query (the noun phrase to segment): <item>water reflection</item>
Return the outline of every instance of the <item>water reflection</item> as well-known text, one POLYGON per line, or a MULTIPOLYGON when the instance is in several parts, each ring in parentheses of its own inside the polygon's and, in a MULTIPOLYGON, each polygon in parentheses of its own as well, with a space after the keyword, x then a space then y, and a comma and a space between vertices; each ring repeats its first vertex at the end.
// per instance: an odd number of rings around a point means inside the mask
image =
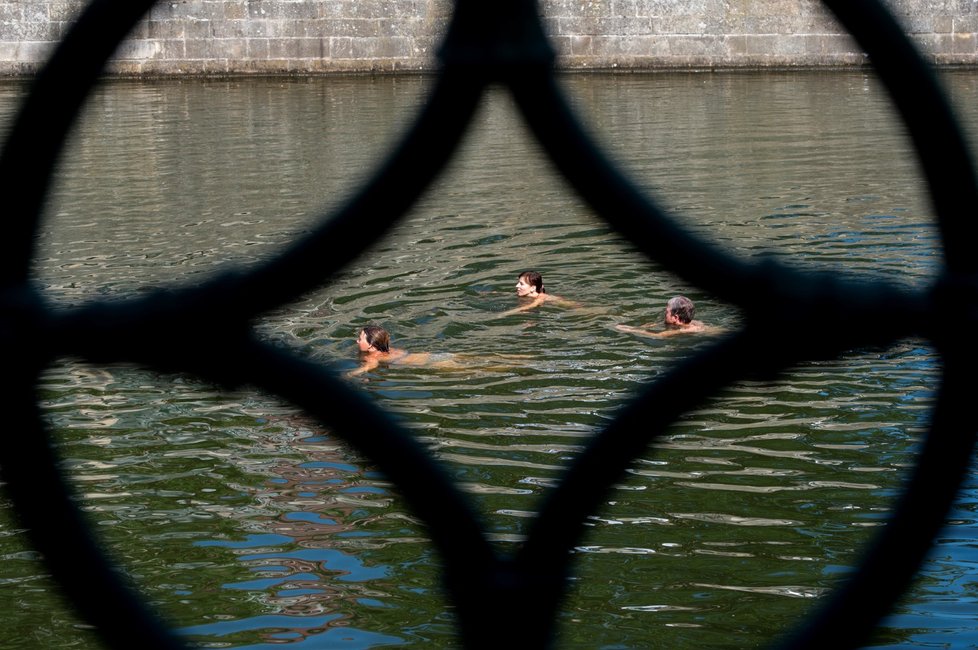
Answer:
MULTIPOLYGON (((493 540, 503 548, 519 543, 542 495, 559 479, 561 470, 631 394, 705 343, 703 336, 639 339, 614 328, 656 320, 670 295, 685 293, 697 301, 697 318, 733 330, 740 314, 641 258, 570 192, 526 134, 508 97, 496 92, 485 105, 457 160, 396 231, 327 286, 261 321, 262 335, 344 370, 357 363, 352 337, 367 322, 381 323, 406 350, 508 359, 490 372, 384 365, 351 381, 409 424, 475 500, 493 540), (582 304, 510 315, 516 274, 531 267, 544 273, 549 290, 582 304)), ((146 592, 194 641, 237 647, 275 645, 452 645, 451 610, 438 593, 438 565, 423 530, 386 480, 314 422, 265 394, 221 394, 189 377, 153 375, 137 369, 91 367, 67 359, 43 378, 44 408, 89 515, 146 592)), ((806 364, 777 381, 739 383, 679 422, 635 464, 589 523, 590 534, 576 550, 579 571, 560 623, 565 646, 756 646, 783 630, 848 571, 860 546, 883 520, 926 425, 937 365, 933 350, 912 339, 887 350, 855 350, 838 360, 806 364)), ((35 276, 51 299, 66 304, 177 281, 192 282, 231 265, 246 265, 274 254, 353 190, 422 100, 431 80, 413 77, 292 81, 108 83, 95 96, 61 170, 41 238, 35 276)), ((671 207, 688 226, 744 257, 773 253, 795 265, 884 274, 892 281, 918 285, 934 275, 939 252, 927 202, 908 146, 875 82, 861 72, 828 74, 571 76, 563 80, 580 111, 638 183, 671 207)), ((956 644, 975 630, 951 603, 962 596, 974 558, 971 485, 920 584, 879 642, 924 646, 935 635, 956 644)), ((0 545, 3 608, 14 625, 0 635, 3 647, 35 647, 44 628, 59 645, 89 644, 62 610, 5 509, 0 545)), ((973 108, 978 89, 968 75, 950 75, 956 103, 973 108)), ((0 86, 4 112, 23 89, 0 86)))

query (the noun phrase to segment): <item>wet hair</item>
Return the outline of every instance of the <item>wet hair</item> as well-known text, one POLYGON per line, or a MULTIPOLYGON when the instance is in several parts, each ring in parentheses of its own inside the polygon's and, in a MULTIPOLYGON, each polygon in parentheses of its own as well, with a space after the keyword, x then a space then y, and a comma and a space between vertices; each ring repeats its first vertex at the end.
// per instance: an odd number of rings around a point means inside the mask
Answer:
POLYGON ((389 352, 390 342, 390 335, 384 328, 373 325, 368 325, 361 329, 364 334, 367 342, 378 351, 383 352, 389 352))
POLYGON ((518 280, 524 280, 528 284, 532 285, 538 293, 545 293, 542 276, 540 273, 533 271, 525 271, 518 276, 518 280))
POLYGON ((694 303, 688 298, 684 296, 676 296, 667 301, 667 308, 681 323, 686 324, 690 323, 694 319, 695 310, 694 303))

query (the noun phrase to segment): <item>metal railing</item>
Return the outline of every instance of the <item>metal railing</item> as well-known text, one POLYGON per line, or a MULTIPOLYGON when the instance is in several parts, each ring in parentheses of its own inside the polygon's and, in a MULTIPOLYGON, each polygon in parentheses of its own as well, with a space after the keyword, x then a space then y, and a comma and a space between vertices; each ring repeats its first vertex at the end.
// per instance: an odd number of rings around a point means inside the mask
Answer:
POLYGON ((856 346, 889 344, 908 335, 928 338, 942 356, 942 376, 929 431, 907 488, 851 578, 825 598, 815 613, 772 644, 793 648, 856 647, 865 641, 910 583, 944 520, 970 463, 973 439, 968 397, 970 373, 978 366, 972 332, 978 320, 978 256, 968 254, 975 237, 978 190, 970 157, 947 102, 932 72, 882 4, 874 0, 824 0, 866 52, 896 105, 915 144, 933 199, 947 263, 935 284, 917 291, 895 287, 882 279, 856 282, 838 275, 801 273, 783 264, 739 260, 685 230, 617 170, 586 135, 555 83, 552 52, 532 0, 458 0, 442 49, 438 82, 419 117, 368 184, 309 235, 263 266, 120 302, 91 302, 75 308, 54 308, 28 281, 40 213, 65 136, 114 49, 154 3, 150 0, 94 0, 84 11, 36 79, 19 112, 0 159, 0 183, 8 206, 3 223, 6 251, 0 262, 0 342, 9 361, 0 395, 7 418, 0 453, 5 487, 34 545, 74 606, 110 648, 169 648, 186 647, 115 571, 75 504, 38 410, 37 381, 42 369, 67 354, 96 363, 134 362, 159 371, 192 373, 225 387, 256 386, 300 406, 379 467, 425 524, 444 565, 444 586, 456 613, 460 641, 467 648, 556 645, 555 623, 584 523, 633 460, 677 418, 735 380, 776 374, 801 361, 833 357, 856 346), (327 282, 396 223, 450 159, 489 83, 506 86, 553 163, 600 216, 664 268, 744 310, 744 325, 648 386, 594 436, 545 499, 518 551, 504 557, 489 541, 471 504, 437 460, 409 433, 329 369, 257 340, 251 320, 327 282), (355 226, 366 216, 385 225, 367 237, 355 226), (827 326, 843 309, 847 315, 845 328, 827 326))

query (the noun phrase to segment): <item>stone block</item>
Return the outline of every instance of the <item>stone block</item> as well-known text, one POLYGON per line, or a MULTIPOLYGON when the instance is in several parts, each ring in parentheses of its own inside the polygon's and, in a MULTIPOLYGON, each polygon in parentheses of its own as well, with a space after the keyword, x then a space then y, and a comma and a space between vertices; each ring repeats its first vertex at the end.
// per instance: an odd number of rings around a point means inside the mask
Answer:
POLYGON ((692 34, 699 35, 706 33, 706 25, 702 16, 697 14, 667 13, 663 14, 659 13, 650 17, 650 32, 658 34, 692 34))
POLYGON ((375 59, 389 59, 410 58, 412 51, 409 43, 404 39, 378 38, 365 38, 361 39, 353 39, 352 46, 353 58, 370 60, 375 59))
POLYGON ((64 21, 71 22, 76 19, 83 9, 83 5, 75 1, 67 0, 60 0, 48 3, 48 11, 49 19, 53 21, 64 21))
POLYGON ((269 44, 268 39, 262 38, 246 38, 248 57, 249 60, 263 60, 269 58, 269 44))
POLYGON ((211 59, 212 58, 225 58, 221 56, 220 48, 216 46, 220 41, 212 39, 203 39, 189 38, 184 41, 185 50, 185 58, 194 61, 211 59))
POLYGON ((148 17, 151 20, 165 21, 166 20, 180 19, 186 14, 186 0, 160 0, 151 7, 148 17))
POLYGON ((340 19, 323 22, 325 33, 332 36, 347 36, 355 38, 379 38, 384 35, 381 31, 381 21, 374 19, 357 18, 353 19, 340 19))
POLYGON ((248 35, 247 26, 249 22, 245 19, 234 19, 232 20, 226 20, 215 23, 211 23, 210 30, 212 37, 220 39, 245 39, 248 35))
POLYGON ((181 39, 171 39, 169 40, 161 41, 160 57, 168 61, 180 61, 186 59, 186 54, 185 41, 181 39))
POLYGON ((634 17, 629 18, 623 17, 607 17, 596 20, 594 25, 593 32, 613 36, 619 36, 646 35, 652 33, 652 27, 650 21, 646 19, 634 17))
POLYGON ((724 39, 725 51, 726 56, 731 59, 741 58, 747 55, 747 48, 746 37, 743 35, 735 35, 733 36, 728 36, 724 39))
POLYGON ((705 36, 687 35, 672 37, 669 42, 669 53, 674 56, 688 57, 693 56, 701 58, 719 54, 723 52, 716 38, 705 36))
POLYGON ((591 38, 593 55, 600 58, 629 56, 646 58, 672 55, 671 45, 673 39, 659 36, 642 36, 627 38, 612 36, 596 35, 591 38))
POLYGON ((247 0, 247 6, 248 16, 253 19, 273 19, 279 17, 279 4, 271 0, 247 0))
POLYGON ((820 55, 825 55, 838 54, 844 56, 864 57, 864 54, 858 43, 848 34, 821 34, 816 36, 818 44, 816 50, 820 55))
POLYGON ((269 57, 273 59, 295 59, 299 57, 299 48, 297 40, 290 38, 271 38, 269 41, 269 57))
POLYGON ((298 2, 285 2, 281 5, 280 18, 293 21, 307 19, 318 18, 319 14, 319 7, 317 3, 311 2, 302 1, 298 2))
POLYGON ((776 46, 778 37, 770 34, 746 34, 745 39, 747 54, 751 56, 772 52, 776 46))
POLYGON ((8 62, 16 60, 17 56, 17 51, 21 44, 12 41, 0 40, 0 62, 8 62))
POLYGON ((957 16, 952 19, 952 27, 950 31, 954 33, 978 33, 978 14, 973 15, 957 16))
MULTIPOLYGON (((32 41, 51 41, 56 40, 56 23, 52 23, 49 17, 46 5, 39 5, 35 3, 24 3, 18 21, 12 24, 13 30, 11 34, 14 38, 9 40, 32 41)), ((4 36, 5 41, 8 36, 4 36)))
POLYGON ((22 20, 21 4, 13 2, 4 2, 0 1, 0 41, 10 41, 15 40, 14 30, 18 28, 22 20))
POLYGON ((648 4, 640 0, 611 0, 608 11, 608 15, 612 17, 629 18, 648 17, 648 4))
POLYGON ((580 17, 561 17, 556 20, 556 34, 565 35, 593 34, 597 34, 593 21, 587 20, 580 17))
POLYGON ((324 38, 302 38, 297 40, 298 48, 298 58, 303 59, 317 59, 326 58, 328 54, 328 45, 324 38))
POLYGON ((954 23, 953 17, 944 15, 946 16, 934 16, 932 19, 932 30, 936 33, 949 33, 953 31, 954 23))
POLYGON ((954 33, 951 37, 951 53, 958 55, 975 55, 978 51, 978 34, 954 33))
POLYGON ((17 43, 14 49, 14 56, 13 61, 27 63, 43 63, 52 55, 56 43, 49 41, 22 41, 17 43))
POLYGON ((568 53, 577 56, 585 56, 593 54, 594 50, 593 45, 593 37, 589 35, 578 35, 564 38, 563 40, 566 45, 568 53))
POLYGON ((208 39, 215 37, 215 26, 211 21, 205 20, 189 20, 183 22, 185 33, 185 38, 189 40, 208 39))
POLYGON ((223 9, 224 19, 227 21, 237 21, 246 19, 249 15, 247 6, 245 2, 232 0, 229 0, 223 3, 223 9))
POLYGON ((952 40, 950 34, 937 34, 929 33, 915 35, 913 40, 920 49, 922 53, 932 55, 951 53, 952 48, 952 40))
POLYGON ((331 37, 328 39, 329 45, 329 57, 337 59, 354 59, 353 39, 349 37, 331 37))
POLYGON ((270 22, 263 19, 255 19, 251 18, 243 22, 243 26, 244 36, 247 38, 268 38, 270 35, 270 31, 269 26, 270 22))
POLYGON ((160 56, 162 51, 162 45, 159 41, 143 39, 135 41, 129 40, 122 43, 117 49, 114 56, 115 59, 120 59, 133 60, 137 61, 156 58, 160 56))
POLYGON ((147 38, 164 40, 185 38, 185 26, 184 22, 167 20, 163 21, 155 20, 150 20, 145 22, 147 29, 147 38))
POLYGON ((542 0, 539 4, 539 10, 541 15, 549 17, 564 17, 576 14, 575 9, 579 0, 542 0))
POLYGON ((214 41, 214 47, 215 51, 220 53, 223 57, 230 61, 236 61, 246 59, 248 55, 248 49, 247 40, 243 38, 223 38, 214 41))

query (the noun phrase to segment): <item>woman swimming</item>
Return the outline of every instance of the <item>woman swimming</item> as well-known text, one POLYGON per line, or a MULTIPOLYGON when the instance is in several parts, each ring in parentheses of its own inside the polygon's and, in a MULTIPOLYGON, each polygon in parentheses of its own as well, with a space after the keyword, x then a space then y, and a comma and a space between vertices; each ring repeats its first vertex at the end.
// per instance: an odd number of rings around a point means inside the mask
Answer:
POLYGON ((516 308, 506 311, 502 315, 510 315, 529 310, 539 306, 546 302, 554 302, 563 306, 575 307, 580 305, 577 303, 546 292, 541 273, 534 271, 525 271, 518 276, 516 287, 517 296, 521 299, 528 299, 525 303, 516 308))
POLYGON ((390 335, 384 328, 374 325, 368 325, 358 331, 357 342, 361 365, 352 371, 347 372, 347 376, 356 376, 377 368, 381 362, 431 368, 456 370, 470 368, 481 371, 507 371, 511 369, 511 364, 503 365, 497 361, 525 360, 531 357, 529 355, 515 354, 492 354, 487 357, 480 355, 467 355, 463 353, 410 353, 405 350, 391 347, 390 335))
POLYGON ((367 325, 358 332, 357 343, 361 361, 360 367, 347 373, 348 376, 355 376, 374 369, 382 362, 395 363, 408 365, 438 367, 453 367, 457 366, 452 354, 410 353, 405 350, 391 347, 389 333, 384 328, 374 325, 367 325))

